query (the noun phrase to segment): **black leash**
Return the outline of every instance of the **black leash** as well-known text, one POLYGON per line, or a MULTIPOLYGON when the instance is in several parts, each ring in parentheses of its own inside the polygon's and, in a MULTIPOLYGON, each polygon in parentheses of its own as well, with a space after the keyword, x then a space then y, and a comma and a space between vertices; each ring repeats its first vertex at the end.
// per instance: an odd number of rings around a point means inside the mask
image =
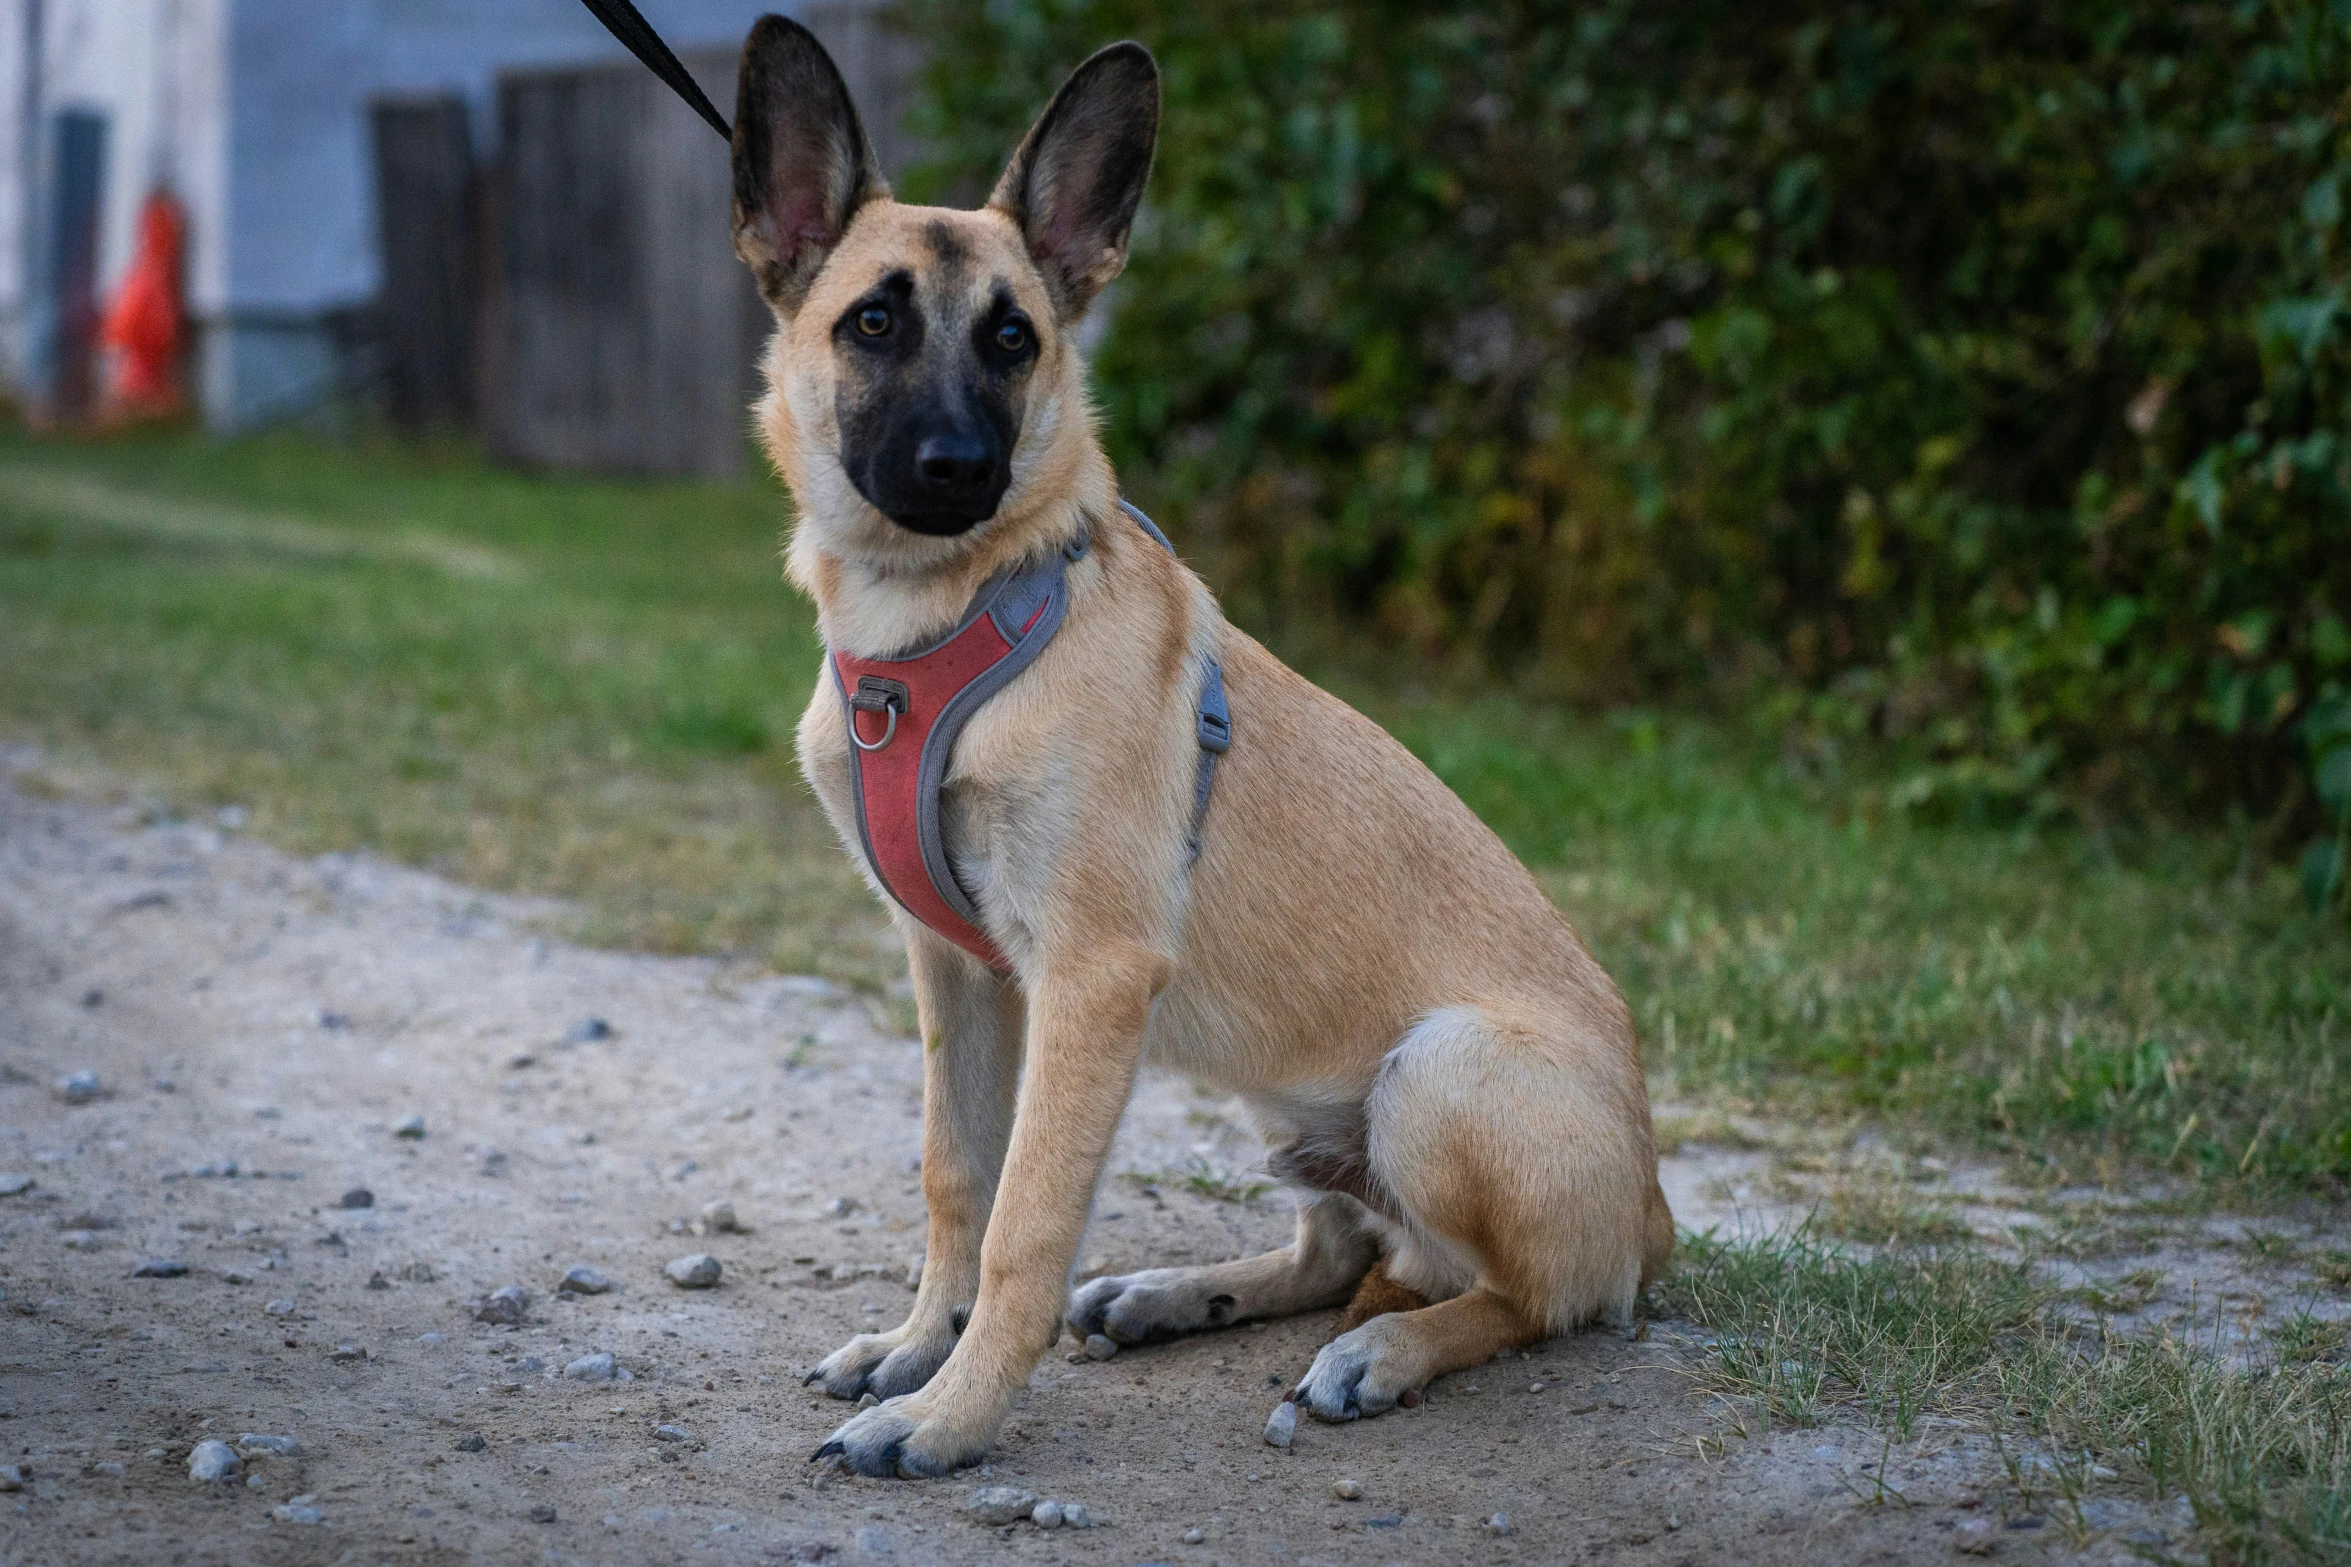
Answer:
POLYGON ((683 66, 630 0, 582 0, 587 9, 645 65, 674 91, 723 137, 731 140, 731 128, 683 66))

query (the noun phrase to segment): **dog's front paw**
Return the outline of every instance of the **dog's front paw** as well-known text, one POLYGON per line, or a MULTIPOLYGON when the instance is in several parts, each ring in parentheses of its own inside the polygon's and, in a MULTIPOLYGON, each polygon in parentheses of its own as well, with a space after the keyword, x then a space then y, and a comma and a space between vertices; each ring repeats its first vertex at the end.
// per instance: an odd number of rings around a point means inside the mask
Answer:
POLYGON ((1392 1409, 1415 1384, 1399 1372, 1397 1358, 1385 1348, 1374 1321, 1339 1337, 1322 1348, 1306 1375, 1291 1395, 1294 1402, 1318 1419, 1335 1422, 1382 1414, 1392 1409))
POLYGON ((985 1454, 990 1432, 968 1430, 932 1411, 921 1394, 899 1397, 862 1411, 839 1427, 811 1456, 812 1461, 835 1459, 858 1474, 876 1478, 939 1478, 978 1462, 985 1454))
POLYGON ((1153 1342, 1232 1323, 1236 1306, 1235 1296, 1219 1292, 1199 1278, 1199 1270, 1171 1268, 1093 1279, 1073 1293, 1066 1319, 1080 1337, 1101 1333, 1121 1345, 1153 1342))
POLYGON ((859 1335, 821 1361, 803 1382, 819 1384, 831 1397, 856 1400, 869 1392, 885 1400, 918 1390, 930 1380, 952 1351, 955 1340, 951 1333, 923 1333, 910 1323, 884 1333, 859 1335))

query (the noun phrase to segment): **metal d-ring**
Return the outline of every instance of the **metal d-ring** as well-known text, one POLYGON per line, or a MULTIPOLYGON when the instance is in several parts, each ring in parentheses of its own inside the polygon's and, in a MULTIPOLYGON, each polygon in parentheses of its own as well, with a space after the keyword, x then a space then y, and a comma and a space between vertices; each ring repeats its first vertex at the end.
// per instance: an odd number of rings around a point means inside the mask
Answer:
POLYGON ((870 743, 864 741, 858 733, 856 723, 857 711, 853 709, 850 715, 849 732, 853 742, 860 750, 870 753, 884 749, 893 737, 900 712, 894 703, 884 705, 882 709, 888 716, 884 735, 880 740, 870 743))
POLYGON ((850 698, 849 731, 852 742, 869 754, 885 748, 893 738, 900 716, 910 710, 911 693, 906 683, 868 674, 860 678, 855 692, 850 698), (887 716, 885 732, 881 739, 869 744, 859 735, 856 722, 859 712, 883 711, 887 716))

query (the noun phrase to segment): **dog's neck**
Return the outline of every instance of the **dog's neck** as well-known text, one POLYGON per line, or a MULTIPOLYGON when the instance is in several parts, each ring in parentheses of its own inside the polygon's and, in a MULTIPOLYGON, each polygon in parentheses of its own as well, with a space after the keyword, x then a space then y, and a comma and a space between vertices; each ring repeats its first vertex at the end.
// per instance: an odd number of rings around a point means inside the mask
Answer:
POLYGON ((787 553, 788 576, 815 601, 820 632, 828 648, 867 657, 884 657, 926 644, 957 625, 982 587, 1001 570, 1093 536, 1117 509, 1118 490, 1107 461, 1096 452, 1074 485, 1058 486, 1053 500, 1017 515, 1001 515, 975 530, 966 547, 885 554, 830 547, 826 541, 843 533, 804 516, 794 529, 787 553))

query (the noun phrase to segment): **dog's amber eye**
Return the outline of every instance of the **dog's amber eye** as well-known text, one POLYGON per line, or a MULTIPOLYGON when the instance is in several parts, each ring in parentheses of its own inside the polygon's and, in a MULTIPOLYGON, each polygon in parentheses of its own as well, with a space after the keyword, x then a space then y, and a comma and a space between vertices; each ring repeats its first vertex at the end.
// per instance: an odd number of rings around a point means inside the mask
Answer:
POLYGON ((1026 348, 1029 340, 1026 324, 1018 319, 1010 319, 999 326, 995 335, 995 340, 999 348, 1006 353, 1017 353, 1026 348))
POLYGON ((887 309, 877 305, 864 307, 856 315, 856 326, 860 333, 870 337, 879 336, 887 332, 891 324, 891 316, 887 309))

